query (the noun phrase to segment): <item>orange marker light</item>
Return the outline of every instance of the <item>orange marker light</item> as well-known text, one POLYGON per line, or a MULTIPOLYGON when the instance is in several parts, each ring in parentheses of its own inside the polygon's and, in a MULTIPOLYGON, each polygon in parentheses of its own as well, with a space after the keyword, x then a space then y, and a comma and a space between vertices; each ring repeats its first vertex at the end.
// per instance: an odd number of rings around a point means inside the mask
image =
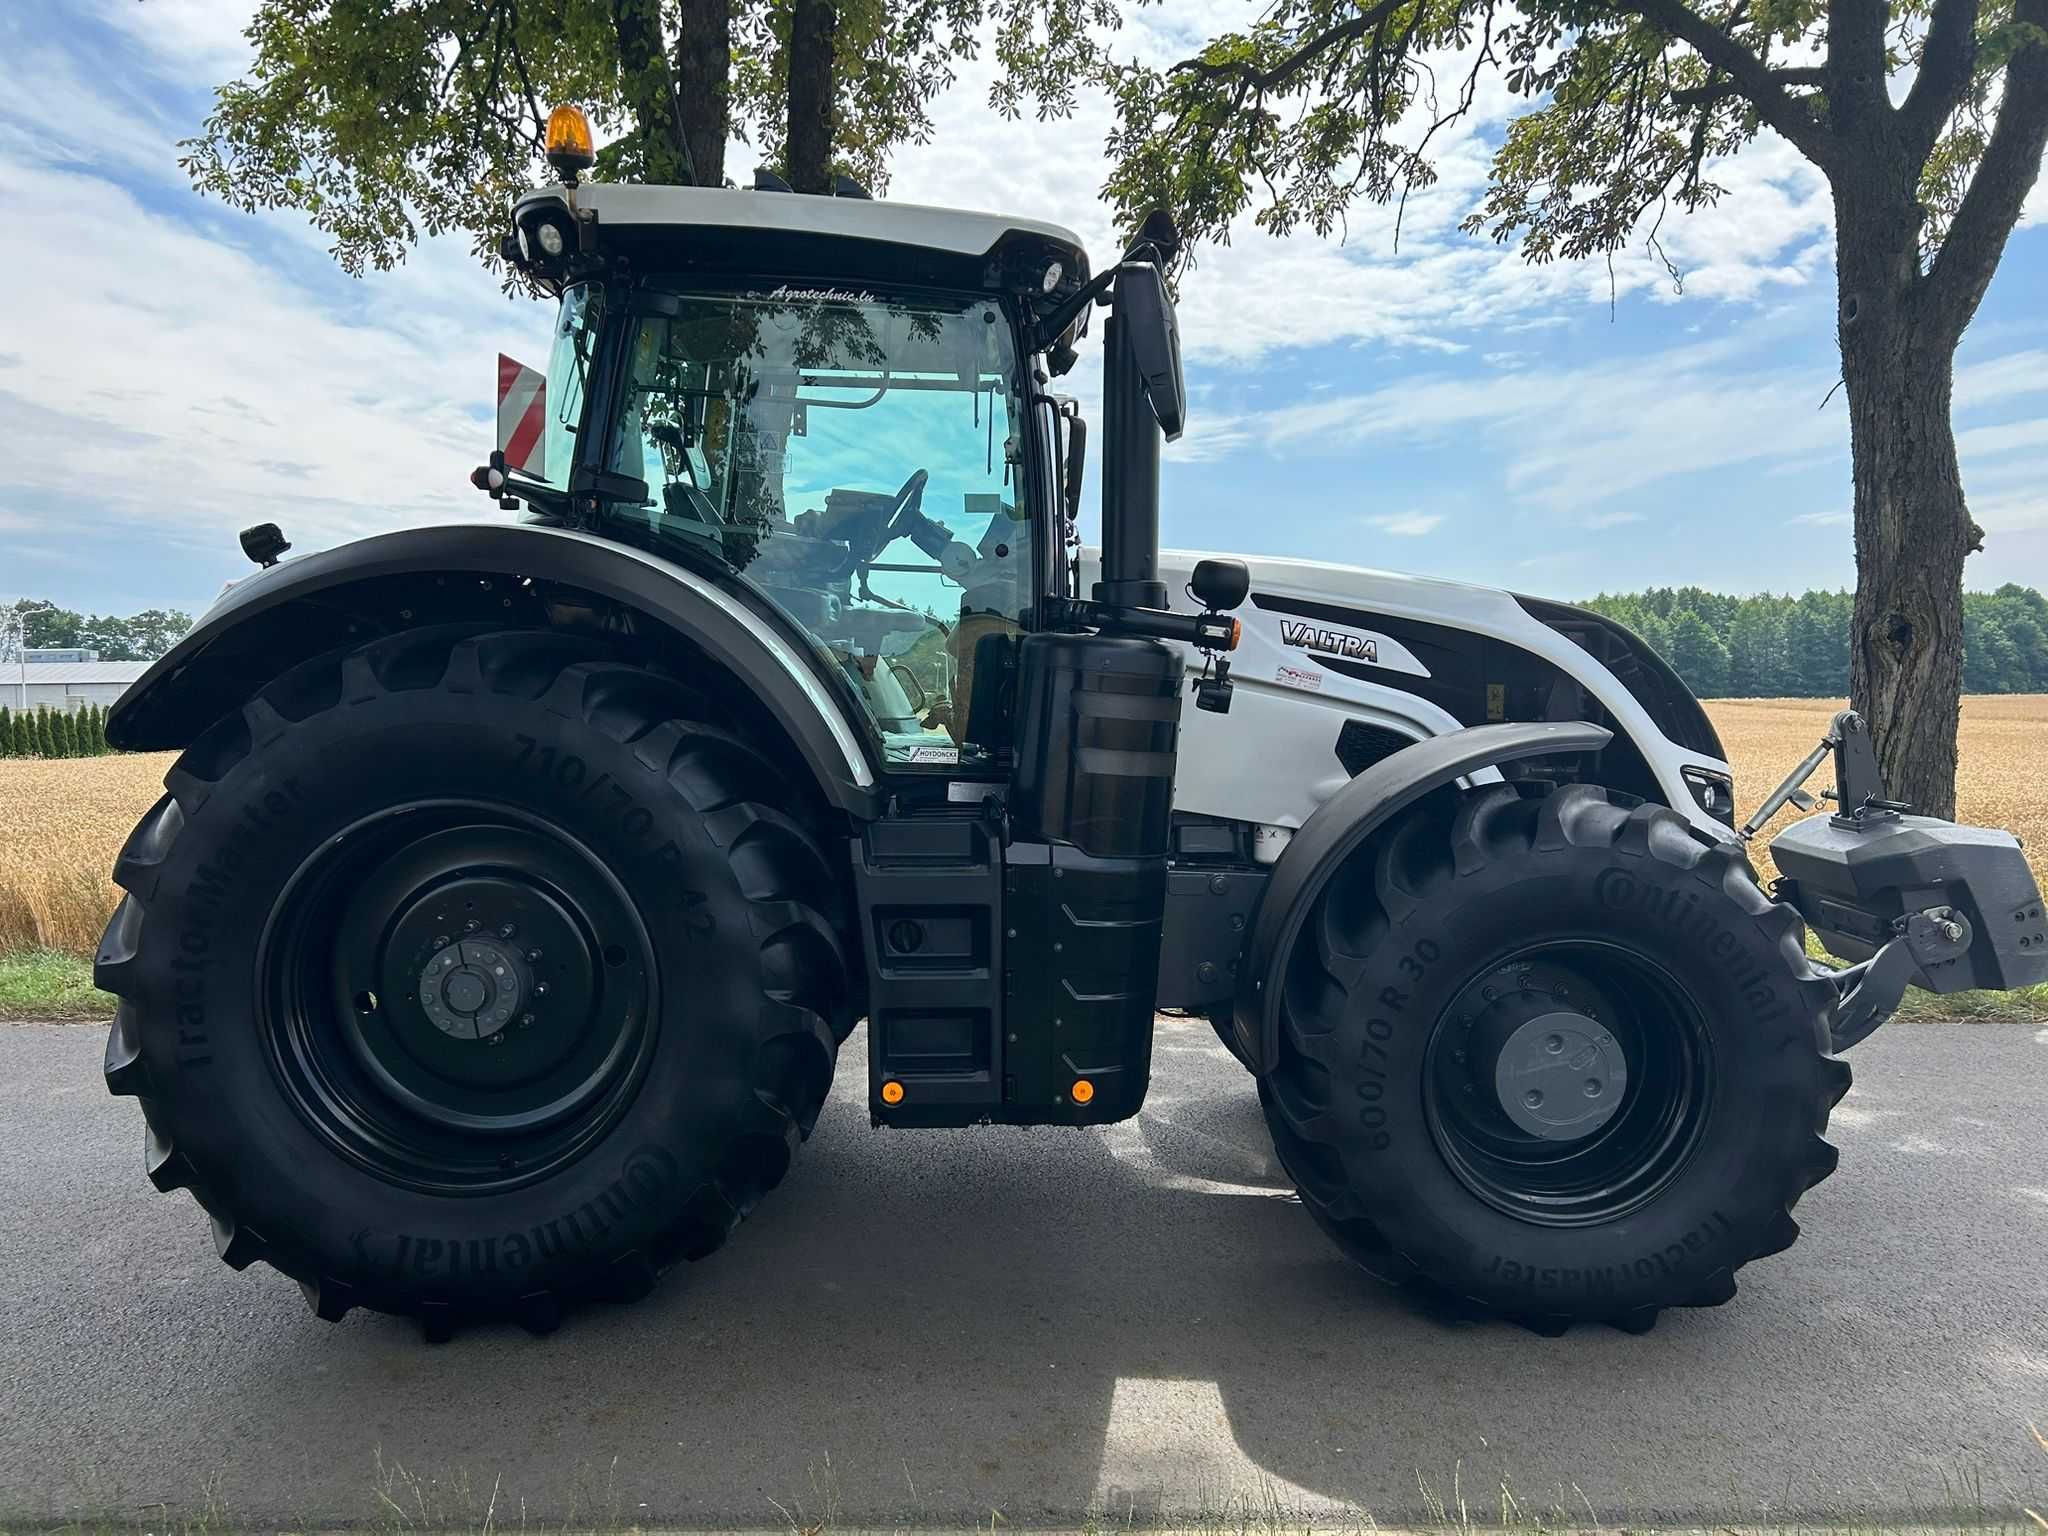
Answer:
POLYGON ((1095 1093, 1094 1085, 1088 1079, 1079 1079, 1074 1082, 1071 1089, 1071 1097, 1076 1104, 1085 1105, 1091 1102, 1095 1093))
POLYGON ((566 178, 573 181, 575 173, 589 168, 594 162, 594 142, 588 118, 580 107, 562 103, 553 108, 548 119, 545 140, 545 156, 549 163, 566 178))
POLYGON ((891 1080, 883 1082, 880 1092, 882 1100, 887 1104, 892 1105, 900 1104, 905 1096, 905 1089, 899 1081, 891 1080))

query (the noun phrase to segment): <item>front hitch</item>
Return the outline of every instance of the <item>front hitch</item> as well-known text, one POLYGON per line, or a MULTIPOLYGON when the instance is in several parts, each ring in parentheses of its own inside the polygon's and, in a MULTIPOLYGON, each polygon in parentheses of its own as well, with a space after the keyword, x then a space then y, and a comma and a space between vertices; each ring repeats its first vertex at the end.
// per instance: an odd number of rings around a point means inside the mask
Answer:
POLYGON ((1809 815, 1778 834, 1769 847, 1782 876, 1772 894, 1796 907, 1831 952, 1855 963, 1833 974, 1841 996, 1832 1025, 1834 1050, 1843 1051, 1866 1038, 1895 1012, 1909 984, 1942 995, 1968 990, 2009 990, 2048 981, 2048 927, 2039 890, 2016 835, 1913 814, 1909 806, 1885 797, 1868 728, 1854 710, 1838 712, 1820 744, 1768 798, 1741 831, 1747 839, 1784 803, 1815 804, 1799 788, 1826 756, 1835 759, 1834 811, 1809 815))

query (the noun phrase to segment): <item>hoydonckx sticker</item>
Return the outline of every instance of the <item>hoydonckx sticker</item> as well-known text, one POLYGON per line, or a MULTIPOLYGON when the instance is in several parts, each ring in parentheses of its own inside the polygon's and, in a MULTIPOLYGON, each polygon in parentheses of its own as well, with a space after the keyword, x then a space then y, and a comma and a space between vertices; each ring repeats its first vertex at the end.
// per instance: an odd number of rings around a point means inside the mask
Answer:
POLYGON ((1282 664, 1276 670, 1275 681, 1282 686, 1310 691, 1321 691, 1325 675, 1319 671, 1298 668, 1282 664))
POLYGON ((1374 638, 1316 626, 1297 620, 1284 620, 1280 627, 1283 644, 1309 651, 1377 663, 1377 642, 1374 638))

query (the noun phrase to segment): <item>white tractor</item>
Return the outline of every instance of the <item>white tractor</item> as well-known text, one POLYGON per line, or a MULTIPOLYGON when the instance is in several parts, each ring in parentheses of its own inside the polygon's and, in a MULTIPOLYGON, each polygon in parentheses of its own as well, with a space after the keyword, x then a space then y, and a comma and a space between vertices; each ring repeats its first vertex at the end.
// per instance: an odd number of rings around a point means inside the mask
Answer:
POLYGON ((1861 722, 1848 713, 1766 809, 1833 753, 1837 801, 1776 838, 1781 885, 1761 890, 1746 859, 1725 755, 1697 701, 1640 639, 1601 617, 1555 602, 1303 561, 1161 555, 1157 460, 1186 414, 1162 217, 1099 275, 1072 233, 1038 221, 778 191, 587 184, 587 128, 563 116, 555 183, 517 201, 505 255, 561 307, 545 382, 509 368, 503 444, 476 482, 525 517, 400 531, 289 560, 273 524, 243 535, 261 570, 238 583, 112 713, 116 745, 182 752, 114 870, 127 895, 101 946, 97 980, 121 999, 105 1075, 142 1102, 150 1179, 198 1198, 228 1263, 270 1262, 331 1319, 356 1305, 418 1316, 436 1336, 473 1317, 552 1326, 567 1302, 643 1295, 671 1262, 707 1256, 785 1172, 824 1104, 841 1044, 866 1019, 867 1106, 877 1126, 1101 1125, 1139 1110, 1159 1009, 1205 1014, 1255 1079, 1279 1153, 1314 1218, 1367 1270, 1548 1331, 1583 1320, 1646 1328, 1662 1307, 1727 1301, 1739 1267, 1794 1240, 1793 1203, 1837 1161, 1821 1134, 1850 1077, 1838 1053, 1888 1017, 1905 988, 2012 987, 2048 975, 2048 922, 2014 837, 1917 816, 1885 799, 1861 722), (1100 554, 1079 547, 1083 422, 1052 389, 1105 306, 1100 554), (1809 960, 1810 921, 1849 968, 1809 960))

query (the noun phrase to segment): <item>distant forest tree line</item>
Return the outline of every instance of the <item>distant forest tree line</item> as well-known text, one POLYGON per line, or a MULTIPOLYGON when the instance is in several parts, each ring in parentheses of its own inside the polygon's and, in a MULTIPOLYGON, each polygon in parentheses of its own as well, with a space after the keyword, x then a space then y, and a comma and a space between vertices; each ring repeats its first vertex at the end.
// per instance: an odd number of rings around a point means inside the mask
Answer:
MULTIPOLYGON (((1687 586, 1599 596, 1584 605, 1624 624, 1644 638, 1700 697, 1848 697, 1853 594, 1846 591, 1740 597, 1687 586)), ((2009 583, 1993 591, 1964 594, 1963 690, 1968 693, 2048 693, 2048 601, 2037 591, 2009 583)))

